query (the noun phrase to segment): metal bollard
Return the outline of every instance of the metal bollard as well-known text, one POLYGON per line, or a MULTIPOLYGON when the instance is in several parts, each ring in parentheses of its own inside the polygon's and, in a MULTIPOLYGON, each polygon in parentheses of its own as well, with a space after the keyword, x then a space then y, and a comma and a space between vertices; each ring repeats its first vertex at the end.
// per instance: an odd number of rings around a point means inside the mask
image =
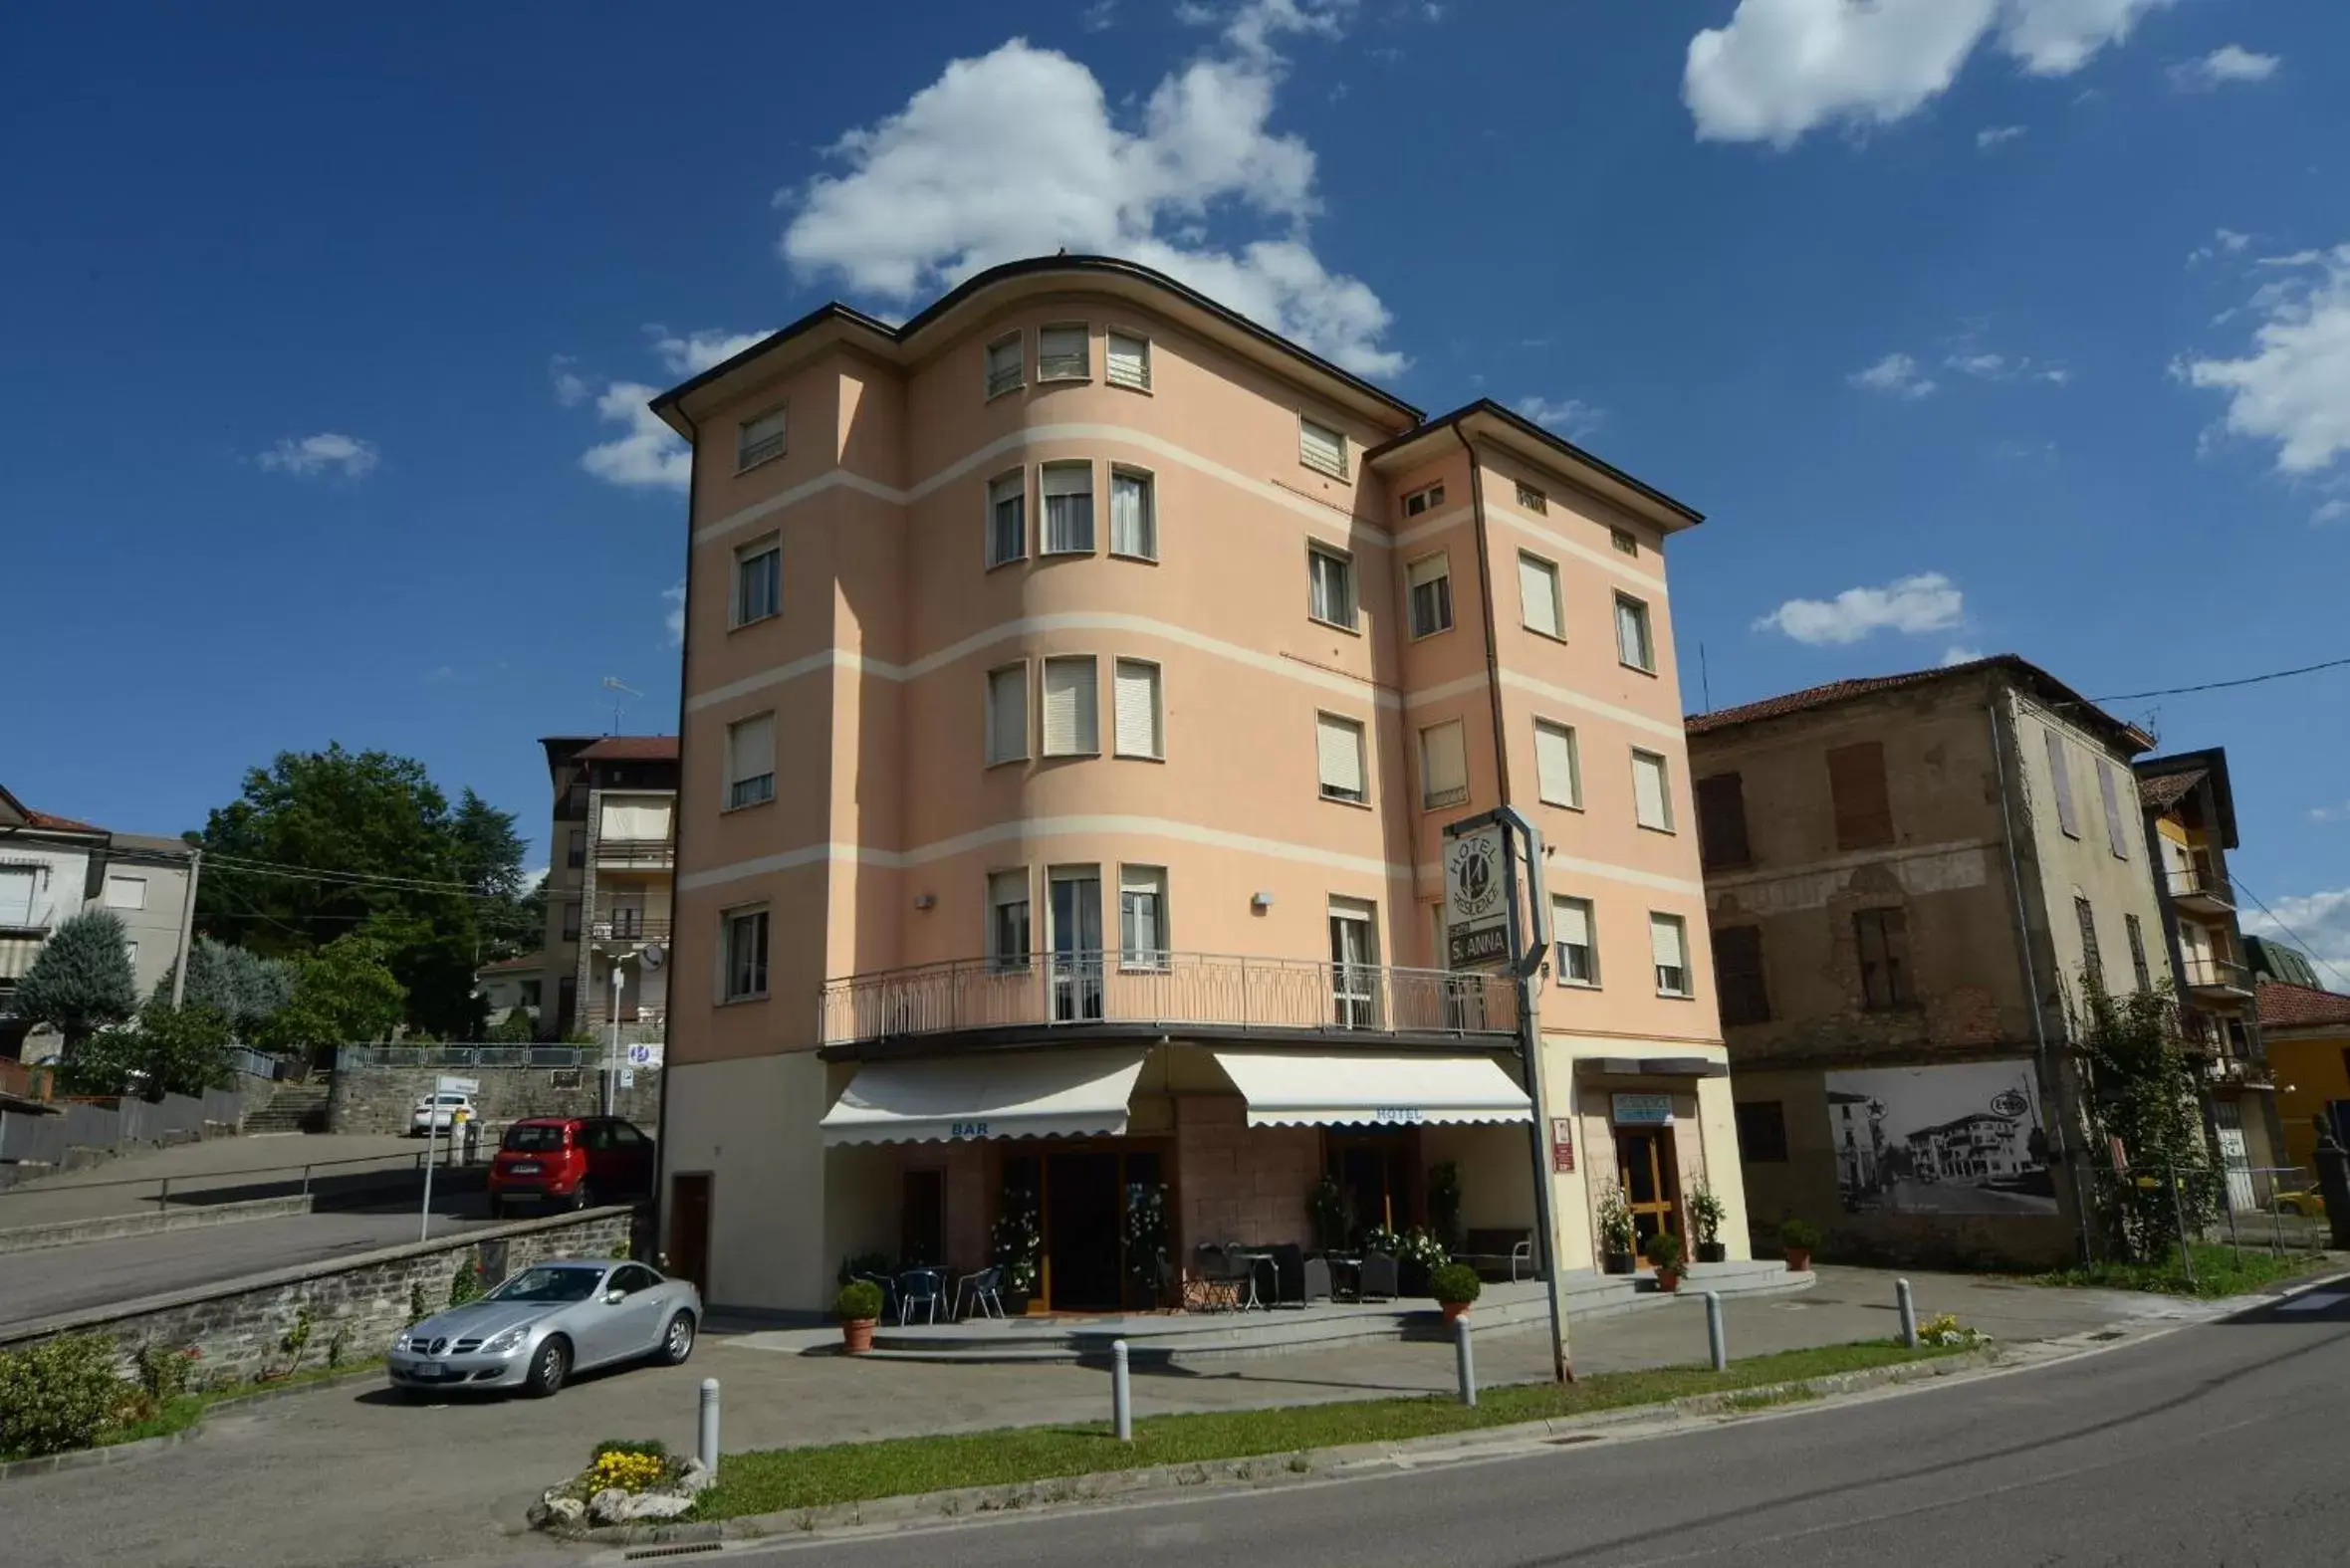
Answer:
POLYGON ((1465 1312, 1454 1320, 1457 1375, 1460 1402, 1464 1407, 1474 1408, 1479 1404, 1474 1360, 1472 1320, 1465 1312))
POLYGON ((1704 1295, 1712 1370, 1718 1373, 1726 1371, 1728 1364, 1726 1329, 1721 1298, 1718 1291, 1706 1291, 1704 1295))
POLYGON ((1132 1421, 1128 1345, 1124 1339, 1111 1342, 1113 1422, 1116 1441, 1123 1443, 1132 1442, 1132 1421))
POLYGON ((167 1210, 169 1200, 170 1182, 169 1178, 162 1178, 157 1200, 159 1213, 167 1210))
POLYGON ((706 1378, 701 1381, 699 1391, 698 1458, 703 1467, 714 1477, 719 1464, 721 1396, 719 1379, 706 1378))
POLYGON ((1906 1278, 1897 1278, 1895 1283, 1900 1322, 1900 1338, 1904 1348, 1918 1349, 1919 1339, 1917 1320, 1911 1284, 1906 1278))

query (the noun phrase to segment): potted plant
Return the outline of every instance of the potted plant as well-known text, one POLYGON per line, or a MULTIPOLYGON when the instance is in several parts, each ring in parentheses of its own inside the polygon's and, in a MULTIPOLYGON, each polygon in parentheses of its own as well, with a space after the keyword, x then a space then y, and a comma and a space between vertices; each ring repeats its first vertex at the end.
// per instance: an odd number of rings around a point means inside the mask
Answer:
POLYGON ((1482 1293, 1482 1282, 1472 1266, 1459 1262, 1448 1262, 1432 1270, 1430 1277, 1431 1293, 1441 1306, 1446 1320, 1450 1322, 1464 1315, 1482 1293))
POLYGON ((1601 1242, 1603 1273, 1627 1275, 1635 1271, 1636 1229, 1629 1205, 1620 1188, 1610 1185, 1603 1190, 1598 1207, 1598 1220, 1601 1242))
POLYGON ((1460 1217, 1462 1205, 1462 1188, 1457 1162, 1443 1161, 1429 1167, 1426 1178, 1427 1210, 1433 1234, 1448 1250, 1456 1248, 1461 1244, 1460 1217))
POLYGON ((1689 1204, 1692 1226, 1696 1235, 1695 1260, 1701 1263, 1720 1263, 1727 1259, 1727 1246, 1719 1238, 1719 1231, 1725 1215, 1725 1204, 1702 1178, 1689 1196, 1689 1204))
POLYGON ((1658 1290, 1677 1291, 1685 1261, 1683 1245, 1679 1236, 1672 1232, 1660 1231, 1649 1238, 1643 1249, 1645 1257, 1655 1267, 1658 1290))
POLYGON ((855 1279, 840 1288, 835 1301, 835 1314, 841 1323, 844 1349, 847 1354, 861 1354, 870 1350, 874 1331, 882 1306, 882 1294, 878 1285, 869 1280, 855 1279))
POLYGON ((1348 1203, 1343 1190, 1333 1176, 1324 1173, 1308 1193, 1307 1209, 1317 1247, 1325 1253, 1341 1251, 1345 1246, 1353 1225, 1348 1203))
POLYGON ((993 1229, 993 1261, 1003 1268, 1001 1296, 1006 1312, 1016 1315, 1027 1312, 1041 1282, 1042 1231, 1035 1193, 1007 1185, 993 1229))
POLYGON ((1820 1239, 1819 1232, 1813 1224, 1799 1218, 1791 1218, 1781 1223, 1779 1236, 1787 1266, 1791 1271, 1808 1271, 1811 1266, 1811 1256, 1820 1239))
POLYGON ((1127 1183, 1123 1226, 1126 1268, 1135 1295, 1139 1296, 1146 1310, 1159 1305, 1161 1275, 1168 1230, 1165 1209, 1166 1188, 1162 1183, 1127 1183))

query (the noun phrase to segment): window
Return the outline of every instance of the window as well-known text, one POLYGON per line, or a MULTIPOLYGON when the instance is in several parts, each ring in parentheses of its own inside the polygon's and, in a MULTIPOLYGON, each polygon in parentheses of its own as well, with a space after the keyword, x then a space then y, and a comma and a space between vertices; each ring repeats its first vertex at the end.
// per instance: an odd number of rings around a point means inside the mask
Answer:
POLYGON ((1030 889, 1026 868, 992 872, 988 879, 988 956, 997 972, 1025 972, 1031 965, 1030 889))
POLYGON ((1403 514, 1407 519, 1420 516, 1442 506, 1445 500, 1445 488, 1441 482, 1420 488, 1405 495, 1403 499, 1403 514))
POLYGON ((772 800, 775 793, 774 717, 771 713, 751 717, 727 727, 727 810, 772 800))
POLYGON ((768 990, 769 912, 764 908, 728 912, 724 917, 724 975, 723 1000, 732 1001, 764 997, 768 990))
POLYGON ((1519 557, 1519 572, 1523 624, 1528 629, 1552 638, 1563 638, 1563 619, 1556 565, 1552 562, 1522 552, 1519 557))
POLYGON ((1143 471, 1113 468, 1111 475, 1111 554, 1147 560, 1157 560, 1155 521, 1155 485, 1151 475, 1143 471))
POLYGON ((1615 617, 1620 663, 1650 673, 1656 672, 1649 607, 1641 600, 1619 593, 1615 597, 1615 617))
POLYGON ((135 970, 138 961, 139 943, 134 939, 125 941, 124 950, 127 963, 135 970))
POLYGON ((1166 875, 1164 868, 1127 866, 1120 869, 1119 904, 1120 966, 1127 969, 1163 970, 1169 967, 1165 897, 1166 875))
POLYGON ((1089 379, 1089 330, 1082 324, 1044 328, 1039 334, 1038 378, 1042 381, 1089 379))
POLYGON ((582 905, 576 901, 567 901, 564 906, 561 928, 561 939, 568 942, 577 942, 581 935, 582 905))
POLYGON ((2125 913, 2125 928, 2136 989, 2140 992, 2151 990, 2151 981, 2141 923, 2138 915, 2125 913))
POLYGON ((1636 536, 1627 530, 1619 528, 1610 528, 1611 545, 1618 552, 1627 556, 1637 557, 1639 550, 1639 546, 1636 536))
POLYGON ((1299 453, 1301 464, 1342 480, 1347 476, 1347 440, 1341 431, 1300 415, 1299 453))
POLYGON ((1367 800, 1363 727, 1358 721, 1321 713, 1317 717, 1316 751, 1321 797, 1360 803, 1367 800))
POLYGON ((1097 672, 1093 655, 1049 658, 1044 661, 1042 714, 1043 752, 1046 757, 1094 755, 1098 753, 1097 672))
POLYGON ((1352 631, 1356 624, 1356 605, 1351 557, 1331 547, 1308 544, 1309 615, 1314 619, 1352 631))
MULTIPOLYGON (((2115 772, 2111 765, 2100 760, 2096 765, 2109 849, 2114 858, 2128 860, 2128 843, 2124 817, 2118 802, 2123 792, 2117 790, 2115 772)), ((2126 789, 2126 797, 2135 803, 2139 795, 2133 786, 2126 789)))
POLYGON ((1052 957, 1051 986, 1054 1021, 1098 1020, 1103 1013, 1101 892, 1099 866, 1093 865, 1049 867, 1048 941, 1052 957))
POLYGON ((986 395, 990 398, 1023 385, 1024 339, 1018 332, 988 344, 985 351, 986 395))
POLYGON ((1877 1011, 1915 1005, 1905 911, 1897 908, 1858 911, 1853 916, 1864 1008, 1877 1011))
POLYGON ((774 616, 780 612, 781 542, 772 537, 743 548, 736 556, 734 605, 734 624, 739 626, 774 616))
POLYGON ((1556 895, 1552 900, 1552 922, 1556 980, 1562 985, 1595 988, 1599 985, 1593 904, 1587 899, 1556 895))
POLYGON ((2093 911, 2090 901, 2086 897, 2075 895, 2073 903, 2081 939, 2083 973, 2087 981, 2101 991, 2104 987, 2104 976, 2093 911))
POLYGON ((991 481, 988 488, 988 563, 991 567, 1024 558, 1028 552, 1025 512, 1026 488, 1024 472, 1016 470, 991 481))
POLYGON ((2052 782, 2059 828, 2066 836, 2078 839, 2080 834, 2063 740, 2053 728, 2042 730, 2052 782))
POLYGON ((1379 1022, 1377 954, 1374 905, 1358 900, 1331 898, 1328 909, 1334 1022, 1340 1027, 1355 1028, 1376 1027, 1379 1022))
POLYGON ((1673 826, 1665 758, 1659 755, 1635 750, 1632 754, 1632 767, 1635 789, 1636 820, 1640 826, 1661 831, 1673 831, 1673 826))
POLYGON ((1541 490, 1519 481, 1516 485, 1516 495, 1518 506, 1536 515, 1546 515, 1546 496, 1541 490))
POLYGON ((1882 744, 1872 741, 1832 749, 1825 754, 1837 849, 1848 850, 1887 845, 1896 841, 1891 818, 1882 744))
POLYGON ((1743 1163, 1785 1163, 1788 1157, 1785 1125, 1782 1101, 1764 1102, 1734 1102, 1734 1110, 1740 1157, 1743 1163))
POLYGON ((109 874, 105 880, 104 903, 107 908, 128 910, 143 910, 146 906, 147 878, 109 874))
POLYGON ((741 424, 738 429, 738 473, 785 454, 786 446, 787 411, 780 407, 741 424))
POLYGON ((1468 794, 1464 728, 1459 720, 1424 728, 1419 733, 1422 803, 1424 809, 1455 805, 1467 800, 1468 794))
POLYGON ((1106 373, 1109 384, 1147 391, 1151 385, 1150 345, 1147 339, 1138 336, 1111 331, 1105 336, 1106 373))
POLYGON ((33 900, 39 886, 45 879, 46 867, 0 865, 0 926, 22 927, 31 925, 33 920, 33 900))
POLYGON ((986 712, 986 764, 992 766, 1029 757, 1028 682, 1026 663, 1017 663, 990 670, 987 680, 986 712))
POLYGON ((1650 917, 1651 948, 1657 994, 1664 997, 1687 998, 1692 995, 1684 919, 1678 916, 1652 913, 1650 917))
POLYGON ((1770 1017, 1762 954, 1762 929, 1758 924, 1714 928, 1712 936, 1715 976, 1723 1022, 1726 1026, 1766 1022, 1770 1017))
POLYGON ((1410 636, 1420 638, 1449 630, 1454 622, 1449 580, 1449 558, 1440 552, 1407 564, 1410 636))
POLYGON ((1741 866, 1750 863, 1751 853, 1744 810, 1742 775, 1730 773, 1698 780, 1694 787, 1698 817, 1701 863, 1705 869, 1741 866))
POLYGON ((1160 666, 1153 662, 1121 658, 1114 662, 1113 682, 1115 754, 1121 757, 1155 759, 1164 757, 1160 666))
POLYGON ((570 830, 567 854, 568 864, 571 868, 580 868, 585 865, 587 836, 585 828, 575 828, 570 830))
POLYGON ((1539 799, 1546 804, 1580 809, 1579 759, 1575 732, 1571 727, 1538 718, 1533 724, 1539 799))
POLYGON ((1087 462, 1044 464, 1040 472, 1044 511, 1043 554, 1090 554, 1094 548, 1092 497, 1092 465, 1087 462))

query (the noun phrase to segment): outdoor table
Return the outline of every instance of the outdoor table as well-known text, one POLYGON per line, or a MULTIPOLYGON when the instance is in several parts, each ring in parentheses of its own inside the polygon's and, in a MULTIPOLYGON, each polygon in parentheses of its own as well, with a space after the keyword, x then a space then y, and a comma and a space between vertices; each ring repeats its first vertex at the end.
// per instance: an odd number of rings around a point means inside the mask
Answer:
POLYGON ((1227 1254, 1229 1258, 1247 1263, 1248 1297, 1242 1309, 1253 1306, 1270 1309, 1279 1294, 1279 1266, 1274 1251, 1266 1249, 1231 1249, 1227 1254), (1269 1298, 1260 1299, 1256 1284, 1256 1269, 1261 1264, 1273 1271, 1274 1283, 1269 1298))

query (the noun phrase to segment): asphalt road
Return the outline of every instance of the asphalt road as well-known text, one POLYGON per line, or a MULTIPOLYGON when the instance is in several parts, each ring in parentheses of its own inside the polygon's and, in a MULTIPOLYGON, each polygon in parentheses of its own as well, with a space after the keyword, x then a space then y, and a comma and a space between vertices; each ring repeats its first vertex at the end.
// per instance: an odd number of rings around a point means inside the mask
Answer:
POLYGON ((1161 1562, 1186 1568, 1336 1568, 1435 1563, 1464 1568, 1693 1564, 1785 1565, 1901 1563, 1906 1568, 1978 1568, 1978 1564, 2339 1564, 2350 1558, 2350 1476, 2343 1462, 2343 1392, 2350 1387, 2350 1289, 2243 1321, 2203 1325, 2048 1368, 1879 1398, 1774 1413, 1665 1437, 1542 1450, 1527 1457, 1425 1464, 1401 1478, 1332 1481, 1141 1506, 727 1553, 725 1562, 815 1562, 850 1568, 1021 1568, 1161 1562))

